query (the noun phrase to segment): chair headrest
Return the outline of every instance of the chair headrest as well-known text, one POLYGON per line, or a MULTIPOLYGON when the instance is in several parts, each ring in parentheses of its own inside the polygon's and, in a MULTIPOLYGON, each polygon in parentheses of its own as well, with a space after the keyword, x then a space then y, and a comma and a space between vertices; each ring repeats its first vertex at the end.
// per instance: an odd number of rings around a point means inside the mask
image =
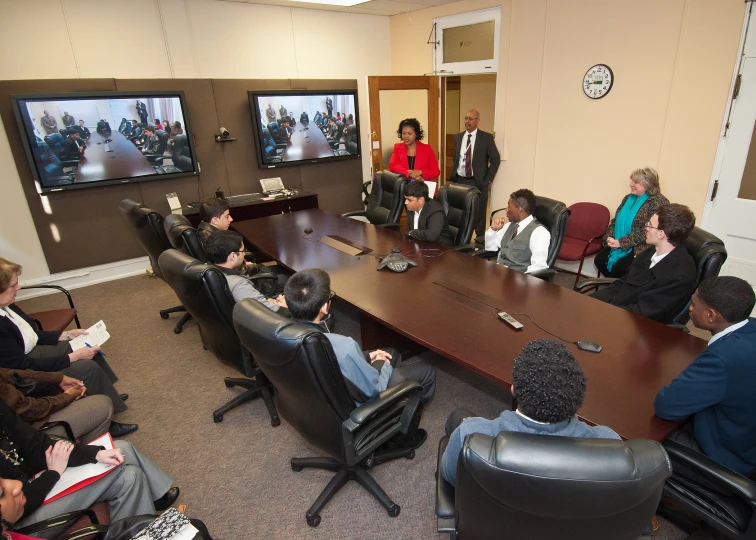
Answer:
POLYGON ((549 198, 540 196, 536 196, 536 201, 535 218, 543 224, 551 224, 558 215, 563 211, 567 209, 563 202, 549 198))
POLYGON ((477 188, 474 186, 465 185, 456 183, 451 183, 444 186, 445 192, 445 199, 449 206, 456 208, 462 208, 465 206, 466 202, 465 198, 477 188))
POLYGON ((695 259, 701 250, 708 248, 716 248, 720 247, 724 250, 724 242, 714 235, 698 227, 694 227, 686 240, 686 249, 691 255, 695 259))

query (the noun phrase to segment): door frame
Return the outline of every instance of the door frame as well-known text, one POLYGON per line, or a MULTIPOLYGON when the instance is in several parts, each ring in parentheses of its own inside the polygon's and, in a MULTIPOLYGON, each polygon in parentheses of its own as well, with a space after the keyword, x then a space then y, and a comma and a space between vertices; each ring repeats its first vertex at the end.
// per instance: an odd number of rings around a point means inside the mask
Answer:
POLYGON ((431 146, 438 160, 439 158, 439 123, 440 115, 439 86, 440 82, 438 76, 368 76, 368 90, 370 117, 370 152, 371 176, 382 169, 382 149, 380 111, 380 90, 428 90, 428 125, 425 126, 428 137, 427 141, 431 146))

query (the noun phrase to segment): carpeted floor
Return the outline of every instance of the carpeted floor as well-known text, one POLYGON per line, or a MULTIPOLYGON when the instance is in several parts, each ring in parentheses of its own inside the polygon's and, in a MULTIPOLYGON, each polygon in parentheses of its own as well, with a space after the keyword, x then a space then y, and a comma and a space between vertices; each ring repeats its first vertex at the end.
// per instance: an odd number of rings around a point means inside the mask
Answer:
MULTIPOLYGON (((144 275, 78 289, 72 293, 84 327, 103 319, 112 337, 102 349, 120 378, 118 390, 130 393, 129 410, 115 418, 120 421, 139 423, 139 431, 127 438, 173 476, 182 493, 179 502, 188 504, 188 516, 203 519, 215 539, 408 539, 447 538, 435 532, 434 495, 437 441, 441 438, 446 417, 456 406, 464 406, 483 416, 493 417, 510 405, 508 391, 440 357, 426 353, 427 359, 437 367, 437 393, 424 412, 422 425, 429 433, 428 442, 417 451, 416 459, 391 461, 371 471, 378 482, 401 508, 400 516, 392 519, 369 494, 352 481, 323 509, 321 525, 316 530, 305 525, 305 512, 324 487, 333 473, 309 469, 295 474, 289 466, 289 458, 320 455, 283 421, 279 427, 271 428, 267 409, 259 399, 227 413, 222 423, 214 424, 211 413, 241 390, 224 388, 223 377, 239 375, 202 348, 196 323, 189 322, 180 336, 172 333, 178 314, 162 321, 157 310, 179 305, 168 285, 144 275)), ((337 332, 359 339, 357 316, 345 306, 336 304, 337 332)), ((56 295, 18 302, 26 312, 61 306, 63 299, 56 295)), ((684 539, 684 532, 662 519, 658 540, 684 539)), ((569 276, 559 276, 560 281, 572 285, 569 276)))

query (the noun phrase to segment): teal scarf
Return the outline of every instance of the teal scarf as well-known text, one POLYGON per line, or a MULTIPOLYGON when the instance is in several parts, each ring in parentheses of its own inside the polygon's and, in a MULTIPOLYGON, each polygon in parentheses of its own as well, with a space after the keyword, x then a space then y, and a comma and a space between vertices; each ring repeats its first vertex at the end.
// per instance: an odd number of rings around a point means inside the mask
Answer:
MULTIPOLYGON (((648 198, 648 194, 644 193, 642 196, 630 195, 616 216, 614 230, 614 239, 620 239, 632 232, 632 224, 640 208, 648 198)), ((607 268, 611 271, 616 262, 631 252, 633 248, 631 247, 627 249, 617 248, 612 248, 608 259, 607 268)))

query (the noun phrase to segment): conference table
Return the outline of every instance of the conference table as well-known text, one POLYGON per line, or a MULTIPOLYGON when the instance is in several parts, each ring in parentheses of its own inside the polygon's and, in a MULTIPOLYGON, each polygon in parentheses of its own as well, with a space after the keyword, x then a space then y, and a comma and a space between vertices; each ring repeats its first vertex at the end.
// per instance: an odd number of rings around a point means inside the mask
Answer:
POLYGON ((706 346, 706 341, 565 288, 437 244, 416 242, 405 235, 321 210, 307 210, 232 224, 251 246, 293 271, 316 267, 328 271, 336 296, 359 310, 363 349, 398 345, 389 339, 404 340, 433 351, 508 388, 515 358, 525 344, 540 337, 553 338, 532 322, 567 340, 588 339, 604 346, 599 354, 580 350, 573 344, 567 343, 588 377, 586 397, 578 415, 590 424, 607 425, 625 438, 665 439, 678 424, 655 417, 652 404, 657 391, 679 374, 706 346), (395 247, 418 265, 405 272, 377 271, 378 257, 385 256, 395 247), (497 311, 507 311, 525 326, 517 331, 498 318, 497 311), (359 248, 365 254, 349 255, 322 242, 359 248))
POLYGON ((312 159, 316 159, 329 156, 333 156, 333 150, 327 141, 326 137, 317 125, 311 121, 307 127, 298 122, 293 128, 290 143, 287 147, 284 156, 284 161, 292 161, 312 159))
POLYGON ((87 141, 87 147, 77 169, 75 183, 79 183, 109 179, 128 178, 156 174, 155 170, 139 149, 131 141, 118 131, 114 131, 106 135, 93 131, 87 141), (104 141, 111 138, 110 142, 104 141))

